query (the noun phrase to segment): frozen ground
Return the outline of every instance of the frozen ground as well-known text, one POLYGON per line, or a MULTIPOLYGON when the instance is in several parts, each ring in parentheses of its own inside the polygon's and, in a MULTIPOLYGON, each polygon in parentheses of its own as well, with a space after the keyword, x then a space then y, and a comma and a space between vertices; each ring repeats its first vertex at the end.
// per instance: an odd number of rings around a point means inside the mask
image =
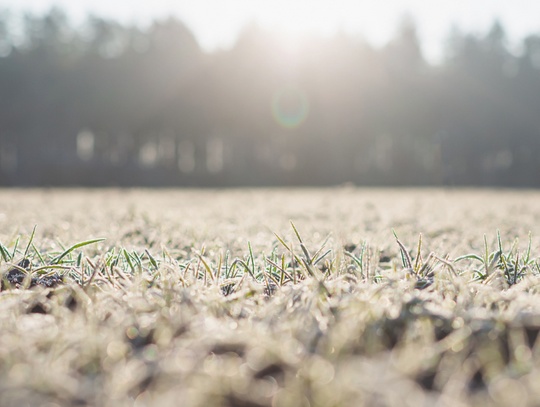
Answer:
POLYGON ((56 407, 81 406, 227 406, 231 407, 366 406, 536 406, 540 404, 540 264, 540 192, 508 190, 364 189, 342 187, 323 189, 196 190, 0 190, 0 406, 56 407), (71 245, 102 237, 107 239, 71 249, 71 245), (456 257, 473 253, 469 258, 455 262, 456 257), (418 234, 422 232, 422 247, 418 248, 418 234), (297 237, 289 220, 298 228, 297 237))

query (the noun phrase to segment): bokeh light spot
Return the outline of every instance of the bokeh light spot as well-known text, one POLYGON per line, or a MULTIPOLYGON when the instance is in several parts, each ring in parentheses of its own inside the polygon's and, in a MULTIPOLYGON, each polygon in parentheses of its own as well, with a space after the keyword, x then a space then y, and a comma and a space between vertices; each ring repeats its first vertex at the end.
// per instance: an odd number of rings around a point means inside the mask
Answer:
POLYGON ((305 120, 309 111, 309 101, 307 95, 297 87, 289 86, 290 87, 285 87, 274 93, 272 100, 272 114, 277 123, 286 128, 293 129, 301 125, 305 120))

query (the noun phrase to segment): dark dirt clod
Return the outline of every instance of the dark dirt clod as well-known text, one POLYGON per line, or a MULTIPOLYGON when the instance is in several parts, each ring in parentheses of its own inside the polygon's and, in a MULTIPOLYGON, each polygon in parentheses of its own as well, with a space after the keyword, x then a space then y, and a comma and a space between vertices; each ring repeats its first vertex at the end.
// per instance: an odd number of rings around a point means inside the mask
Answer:
POLYGON ((45 309, 44 305, 40 303, 36 303, 29 311, 29 313, 47 314, 47 310, 45 309))
POLYGON ((433 390, 434 388, 434 384, 436 375, 436 371, 434 371, 430 370, 430 371, 423 372, 416 377, 415 381, 425 390, 433 390))
POLYGON ((527 336, 527 342, 530 348, 532 349, 537 339, 540 329, 539 327, 529 326, 525 328, 526 338, 527 336))
POLYGON ((221 355, 227 353, 235 353, 241 357, 245 354, 245 345, 241 343, 218 343, 211 348, 210 352, 216 355, 221 355))
POLYGON ((74 311, 77 309, 79 304, 78 303, 77 299, 71 294, 65 300, 63 305, 73 312, 74 311))
MULTIPOLYGON (((158 376, 155 371, 157 369, 153 368, 150 368, 151 373, 147 375, 143 379, 132 387, 127 393, 133 397, 136 397, 140 394, 147 390, 158 377, 158 376)), ((147 368, 151 367, 147 363, 147 368)))
POLYGON ((252 400, 248 400, 241 398, 234 394, 228 394, 225 396, 225 400, 223 400, 222 405, 225 407, 262 407, 266 405, 264 404, 256 403, 256 402, 252 400))
POLYGON ((445 320, 441 326, 435 326, 434 331, 435 337, 437 341, 443 340, 445 338, 451 333, 452 333, 454 329, 452 327, 450 322, 446 321, 445 320))
POLYGON ((36 285, 40 285, 48 288, 52 288, 64 283, 63 279, 61 275, 55 273, 55 274, 38 278, 35 283, 36 285))
POLYGON ((274 284, 269 284, 264 288, 264 292, 263 290, 265 296, 270 297, 276 293, 278 287, 274 284))
POLYGON ((23 284, 24 278, 27 275, 25 274, 19 270, 15 269, 12 269, 7 272, 4 277, 2 281, 2 285, 1 286, 2 290, 9 288, 9 285, 13 285, 17 288, 23 284))
MULTIPOLYGON (((1 283, 1 290, 5 290, 10 286, 16 288, 21 288, 27 274, 17 268, 13 268, 6 273, 1 283)), ((54 274, 41 277, 37 276, 32 276, 29 288, 37 286, 41 286, 47 288, 53 288, 63 283, 63 277, 55 272, 54 274)), ((18 266, 28 271, 31 265, 28 259, 23 259, 18 264, 18 266)))
POLYGON ((478 370, 473 376, 469 383, 468 382, 468 387, 469 391, 474 392, 482 390, 486 388, 486 383, 485 383, 483 378, 483 374, 481 370, 478 370))
POLYGON ((150 344, 154 343, 154 330, 151 330, 145 335, 138 333, 135 337, 131 338, 129 338, 126 334, 126 338, 131 345, 132 345, 133 349, 137 350, 141 349, 150 344))
POLYGON ((254 375, 254 378, 258 379, 262 379, 267 376, 273 377, 278 382, 282 381, 283 377, 285 373, 285 367, 281 364, 274 363, 272 364, 271 364, 259 371, 254 375))

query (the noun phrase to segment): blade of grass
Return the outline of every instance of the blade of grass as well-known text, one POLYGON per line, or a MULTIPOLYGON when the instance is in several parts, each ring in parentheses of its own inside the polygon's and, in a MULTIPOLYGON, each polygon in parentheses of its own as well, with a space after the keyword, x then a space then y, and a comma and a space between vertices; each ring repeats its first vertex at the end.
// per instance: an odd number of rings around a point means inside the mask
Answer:
POLYGON ((35 232, 37 227, 37 223, 34 227, 28 243, 25 250, 24 255, 23 253, 23 258, 26 258, 28 253, 28 251, 32 244, 33 238, 34 240, 35 232))
POLYGON ((253 279, 256 279, 254 274, 253 272, 246 263, 242 260, 237 258, 237 259, 234 260, 233 265, 238 264, 242 265, 245 269, 251 275, 253 279))
POLYGON ((320 256, 313 261, 313 265, 315 265, 319 262, 330 253, 332 252, 332 249, 328 249, 325 253, 320 256))
POLYGON ((10 261, 12 261, 14 258, 16 253, 17 247, 20 239, 21 238, 17 237, 13 251, 10 257, 10 261))
POLYGON ((2 257, 3 261, 7 262, 11 260, 9 253, 6 247, 1 243, 0 244, 0 253, 2 257))
POLYGON ((228 266, 230 252, 227 249, 225 256, 225 260, 224 258, 225 263, 224 268, 225 266, 225 279, 228 279, 229 277, 229 264, 228 266))
POLYGON ((532 234, 530 230, 529 233, 529 240, 528 249, 525 256, 524 260, 524 264, 529 264, 531 251, 532 245, 532 234))
POLYGON ((207 272, 210 276, 213 282, 215 283, 216 281, 210 267, 201 254, 197 253, 197 255, 204 266, 205 270, 205 273, 204 282, 206 286, 206 274, 207 272))
POLYGON ((369 283, 370 282, 371 272, 371 252, 369 242, 367 242, 366 245, 366 259, 365 263, 366 273, 366 279, 369 283))
POLYGON ((223 259, 222 253, 220 250, 219 263, 216 272, 216 282, 219 283, 219 282, 221 271, 223 259))
POLYGON ((312 259, 309 252, 302 239, 298 231, 292 221, 290 221, 290 223, 300 243, 300 245, 306 259, 307 263, 311 265, 312 263, 312 259))
POLYGON ((421 266, 422 268, 421 261, 421 253, 422 239, 422 235, 420 232, 419 236, 419 240, 418 244, 417 255, 415 261, 414 270, 418 271, 421 266))
POLYGON ((158 265, 156 261, 152 255, 151 255, 147 249, 145 249, 145 252, 150 261, 150 262, 152 265, 156 270, 158 269, 158 265))
POLYGON ((279 266, 278 264, 267 258, 264 260, 270 264, 280 271, 281 271, 282 275, 282 277, 281 284, 278 285, 283 285, 283 277, 284 275, 292 281, 293 280, 289 273, 286 272, 283 267, 279 266))
POLYGON ((358 266, 360 269, 360 273, 362 277, 364 279, 362 267, 363 268, 361 259, 360 259, 357 257, 352 253, 348 251, 345 250, 343 251, 346 256, 351 258, 358 266))
POLYGON ((34 244, 35 243, 32 243, 32 247, 34 251, 37 255, 41 262, 42 263, 46 263, 40 252, 34 244))
POLYGON ((293 284, 297 285, 296 284, 297 282, 296 265, 295 259, 296 257, 294 253, 294 247, 292 243, 291 242, 290 249, 292 259, 291 259, 293 271, 293 284))
POLYGON ((497 268, 499 261, 501 257, 501 253, 500 251, 496 251, 489 264, 486 268, 486 276, 488 276, 497 268))
POLYGON ((82 284, 83 289, 85 289, 90 286, 95 277, 98 272, 99 268, 100 268, 102 263, 102 259, 99 259, 93 269, 93 271, 90 277, 86 282, 82 284))
POLYGON ((289 247, 284 241, 278 234, 274 233, 274 234, 280 243, 289 251, 290 251, 290 248, 289 247))
POLYGON ((70 270, 74 268, 70 266, 54 265, 46 265, 32 270, 32 274, 43 274, 42 272, 45 270, 51 269, 70 270))
MULTIPOLYGON (((285 263, 285 257, 284 253, 281 257, 281 269, 282 271, 280 279, 280 284, 282 287, 284 283, 285 271, 286 266, 285 263)), ((292 278, 291 279, 292 281, 292 278)))
POLYGON ((401 241, 400 241, 395 232, 393 228, 392 230, 393 232, 397 243, 400 248, 400 251, 402 256, 402 260, 404 268, 408 268, 414 270, 412 266, 412 261, 409 254, 407 250, 401 241))
POLYGON ((74 250, 88 245, 97 243, 106 240, 105 238, 97 238, 99 239, 94 239, 81 242, 76 244, 72 246, 61 254, 53 259, 50 263, 51 264, 58 264, 60 261, 62 259, 69 254, 74 250))
POLYGON ((250 241, 248 241, 248 246, 250 259, 253 271, 255 272, 256 268, 255 265, 253 252, 252 247, 250 241))
POLYGON ((129 254, 125 248, 122 250, 123 255, 131 269, 133 274, 135 273, 135 269, 132 262, 130 254, 129 254))
POLYGON ((469 254, 461 256, 460 256, 453 260, 456 262, 466 259, 473 259, 481 262, 484 263, 484 259, 481 257, 475 254, 469 254))

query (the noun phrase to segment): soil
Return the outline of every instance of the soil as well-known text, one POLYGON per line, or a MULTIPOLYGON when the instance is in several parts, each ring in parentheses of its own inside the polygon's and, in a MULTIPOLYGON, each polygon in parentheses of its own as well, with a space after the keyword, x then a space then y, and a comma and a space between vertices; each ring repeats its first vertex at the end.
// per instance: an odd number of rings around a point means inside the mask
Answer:
MULTIPOLYGON (((13 288, 22 288, 24 280, 27 274, 16 268, 13 268, 6 273, 1 283, 1 290, 8 289, 10 285, 13 288)), ((29 287, 42 286, 46 288, 53 288, 64 283, 62 276, 56 273, 55 274, 39 277, 41 276, 32 276, 29 287)), ((26 270, 30 270, 30 262, 28 259, 24 259, 18 263, 18 266, 26 270)))

